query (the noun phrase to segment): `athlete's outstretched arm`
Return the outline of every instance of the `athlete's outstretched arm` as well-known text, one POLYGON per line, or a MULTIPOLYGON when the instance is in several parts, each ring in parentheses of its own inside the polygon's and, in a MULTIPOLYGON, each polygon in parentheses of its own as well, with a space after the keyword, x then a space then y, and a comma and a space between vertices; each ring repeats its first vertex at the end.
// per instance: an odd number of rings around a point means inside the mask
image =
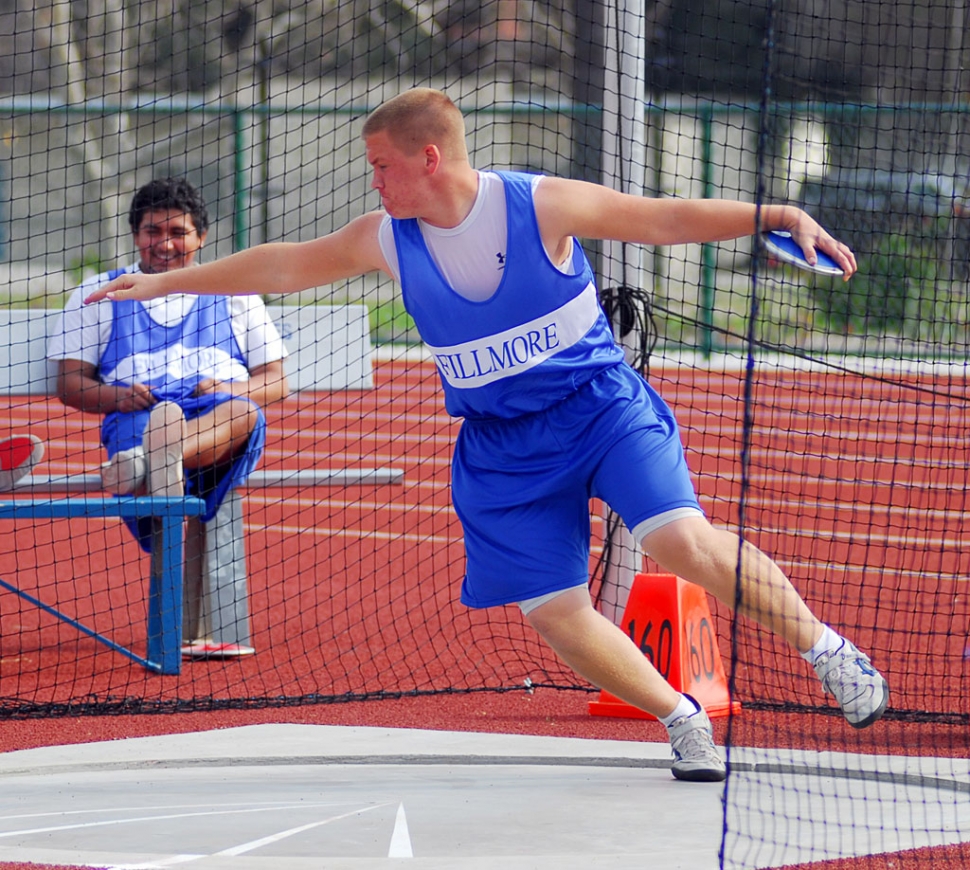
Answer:
POLYGON ((378 230, 383 214, 374 212, 355 219, 337 231, 312 241, 297 243, 270 243, 257 246, 201 266, 149 275, 139 273, 123 275, 97 289, 85 299, 86 304, 108 299, 148 299, 178 293, 241 295, 296 292, 387 268, 378 241, 378 230))
MULTIPOLYGON (((623 194, 601 185, 573 180, 549 177, 539 183, 535 198, 537 215, 547 251, 558 250, 564 238, 608 239, 625 242, 660 245, 723 241, 753 234, 756 230, 756 206, 752 203, 713 199, 650 198, 623 194)), ((803 210, 792 205, 762 205, 760 216, 762 230, 788 230, 802 247, 810 261, 814 261, 816 248, 833 257, 843 269, 847 280, 856 270, 855 257, 849 248, 835 239, 803 210)))

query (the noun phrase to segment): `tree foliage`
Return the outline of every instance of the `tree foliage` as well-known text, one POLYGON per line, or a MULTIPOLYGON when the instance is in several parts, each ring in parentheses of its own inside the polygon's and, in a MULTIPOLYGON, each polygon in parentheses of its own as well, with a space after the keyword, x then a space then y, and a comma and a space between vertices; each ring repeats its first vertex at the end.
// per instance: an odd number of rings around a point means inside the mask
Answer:
POLYGON ((65 87, 67 73, 58 55, 65 48, 52 38, 52 21, 59 13, 70 20, 70 47, 84 67, 89 92, 198 93, 209 91, 232 92, 238 85, 279 76, 306 81, 326 76, 345 78, 368 75, 429 77, 449 73, 460 75, 498 64, 560 69, 572 51, 572 4, 517 0, 480 3, 467 0, 243 0, 6 0, 0 7, 0 51, 0 90, 7 93, 36 93, 65 87))

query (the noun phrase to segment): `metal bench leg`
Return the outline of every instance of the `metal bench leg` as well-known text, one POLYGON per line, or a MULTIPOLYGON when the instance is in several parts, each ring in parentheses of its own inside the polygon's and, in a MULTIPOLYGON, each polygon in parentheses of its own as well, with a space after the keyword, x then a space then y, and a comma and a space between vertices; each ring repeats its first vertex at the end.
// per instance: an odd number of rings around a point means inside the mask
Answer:
POLYGON ((183 517, 175 515, 153 519, 151 569, 148 609, 147 649, 149 661, 158 664, 162 674, 179 674, 181 666, 182 622, 182 591, 183 517))
POLYGON ((208 637, 210 630, 205 607, 206 599, 203 579, 205 527, 198 517, 189 517, 186 523, 185 532, 185 558, 183 580, 183 639, 186 643, 208 637))
POLYGON ((231 643, 251 646, 251 638, 248 601, 248 585, 243 520, 243 500, 238 491, 232 490, 227 495, 214 518, 204 524, 203 543, 204 564, 203 571, 203 587, 205 591, 204 616, 210 627, 212 640, 217 643, 231 643))

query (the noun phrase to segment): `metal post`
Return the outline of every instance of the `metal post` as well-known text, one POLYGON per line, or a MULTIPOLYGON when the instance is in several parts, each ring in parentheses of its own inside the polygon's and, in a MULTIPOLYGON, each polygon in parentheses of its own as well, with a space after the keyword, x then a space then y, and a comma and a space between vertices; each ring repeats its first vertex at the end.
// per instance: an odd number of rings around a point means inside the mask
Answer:
MULTIPOLYGON (((701 348, 704 358, 710 358, 713 349, 714 300, 717 250, 713 243, 704 243, 701 247, 702 261, 700 297, 700 320, 702 325, 701 348)), ((713 197, 714 186, 713 181, 712 149, 713 127, 713 108, 710 103, 701 107, 702 153, 702 194, 705 199, 713 197)))
MULTIPOLYGON (((605 16, 604 37, 603 137, 602 154, 603 183, 626 193, 643 196, 646 164, 645 84, 644 79, 644 9, 642 0, 629 0, 620 5, 614 0, 602 4, 605 16)), ((600 611, 615 623, 620 622, 635 575, 641 569, 643 558, 638 544, 622 522, 616 522, 613 530, 606 528, 608 555, 600 597, 600 611)), ((601 281, 602 286, 640 286, 643 282, 641 246, 608 241, 604 247, 601 281)), ((620 335, 619 330, 614 323, 614 333, 620 335)))
POLYGON ((233 249, 235 253, 247 247, 249 242, 248 211, 249 198, 247 194, 247 187, 244 154, 246 150, 244 120, 246 114, 237 107, 232 112, 234 139, 234 226, 233 249))

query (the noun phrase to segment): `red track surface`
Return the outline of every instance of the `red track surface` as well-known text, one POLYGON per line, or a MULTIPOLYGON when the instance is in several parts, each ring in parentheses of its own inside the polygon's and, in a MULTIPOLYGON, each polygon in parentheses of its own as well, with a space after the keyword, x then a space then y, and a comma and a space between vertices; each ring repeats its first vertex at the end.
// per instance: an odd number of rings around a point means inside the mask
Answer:
MULTIPOLYGON (((259 656, 231 667, 188 665, 178 677, 158 678, 10 594, 0 593, 0 672, 3 697, 58 704, 88 697, 143 699, 162 704, 202 697, 226 700, 511 687, 528 677, 536 683, 577 684, 535 640, 514 608, 471 613, 455 602, 462 572, 461 534, 448 498, 448 462, 457 424, 444 414, 432 368, 424 362, 379 364, 374 391, 299 395, 272 409, 264 467, 307 468, 389 465, 404 469, 404 485, 253 490, 246 499, 253 621, 259 656)), ((745 514, 746 533, 779 561, 816 611, 868 650, 893 683, 895 709, 966 715, 968 567, 961 541, 966 524, 965 483, 970 454, 964 385, 930 378, 894 383, 835 373, 767 371, 755 377, 745 514)), ((0 523, 0 576, 135 650, 143 649, 147 561, 116 519, 0 523)), ((677 412, 703 503, 715 522, 737 528, 742 482, 743 373, 674 367, 653 370, 652 379, 677 412)), ((43 472, 93 471, 101 460, 95 417, 64 409, 55 399, 6 399, 11 429, 31 428, 48 445, 43 472)), ((743 626, 736 679, 740 699, 819 704, 816 687, 787 649, 743 626)), ((724 653, 730 626, 715 607, 724 653)))
MULTIPOLYGON (((2 700, 65 704, 92 697, 164 704, 201 698, 272 705, 279 698, 347 697, 348 693, 458 690, 521 685, 524 678, 574 687, 577 681, 541 647, 513 607, 477 614, 455 604, 462 570, 461 533, 448 499, 448 460, 457 425, 444 415, 433 371, 427 364, 398 362, 378 366, 375 391, 299 395, 272 409, 264 467, 306 468, 389 465, 405 469, 403 486, 253 490, 246 499, 253 621, 259 654, 249 661, 188 663, 179 677, 156 677, 5 592, 0 593, 0 675, 2 700)), ((816 612, 868 650, 893 687, 892 710, 967 716, 968 566, 962 543, 967 518, 968 418, 965 382, 923 376, 886 382, 833 372, 760 371, 755 379, 744 523, 748 534, 784 567, 816 612)), ((270 721, 351 723, 658 740, 655 723, 589 717, 587 693, 541 690, 535 693, 450 695, 369 702, 153 716, 0 721, 0 749, 270 721)), ((137 651, 143 648, 147 562, 116 520, 0 523, 0 575, 137 651)), ((652 370, 652 380, 677 413, 702 501, 714 521, 736 529, 742 487, 743 373, 672 367, 652 370)), ((852 751, 966 754, 966 727, 888 722, 858 734, 831 717, 758 713, 748 710, 734 723, 734 743, 852 751)), ((743 701, 826 706, 816 682, 802 662, 762 632, 743 625, 737 635, 736 695, 743 701)), ((11 429, 29 428, 48 445, 42 473, 91 471, 101 462, 96 418, 65 410, 56 400, 6 399, 11 429)), ((718 640, 729 659, 731 625, 715 606, 718 640)))

